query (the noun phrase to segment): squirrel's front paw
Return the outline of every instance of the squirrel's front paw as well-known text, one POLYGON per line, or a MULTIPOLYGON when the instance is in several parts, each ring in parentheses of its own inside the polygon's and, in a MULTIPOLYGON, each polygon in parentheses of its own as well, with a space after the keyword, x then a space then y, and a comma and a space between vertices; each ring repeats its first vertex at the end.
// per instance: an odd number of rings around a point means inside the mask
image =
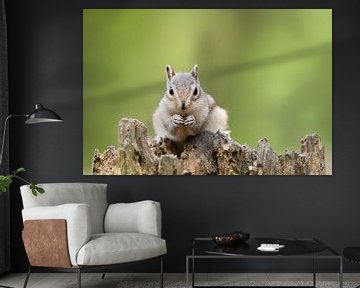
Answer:
POLYGON ((195 117, 193 115, 188 115, 185 119, 184 121, 184 125, 190 127, 194 126, 196 122, 195 117))
POLYGON ((162 136, 156 135, 154 138, 155 143, 159 145, 160 145, 165 142, 167 138, 165 137, 167 136, 162 136))
POLYGON ((172 116, 173 120, 173 123, 175 127, 182 125, 184 125, 184 119, 181 115, 177 114, 176 114, 172 116))

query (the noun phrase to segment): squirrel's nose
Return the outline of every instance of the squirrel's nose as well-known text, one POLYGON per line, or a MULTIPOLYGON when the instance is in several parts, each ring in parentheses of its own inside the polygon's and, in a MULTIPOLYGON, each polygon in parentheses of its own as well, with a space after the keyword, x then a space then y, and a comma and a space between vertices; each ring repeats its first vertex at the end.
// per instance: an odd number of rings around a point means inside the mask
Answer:
POLYGON ((186 109, 185 105, 185 101, 182 101, 182 104, 181 109, 184 110, 186 109))

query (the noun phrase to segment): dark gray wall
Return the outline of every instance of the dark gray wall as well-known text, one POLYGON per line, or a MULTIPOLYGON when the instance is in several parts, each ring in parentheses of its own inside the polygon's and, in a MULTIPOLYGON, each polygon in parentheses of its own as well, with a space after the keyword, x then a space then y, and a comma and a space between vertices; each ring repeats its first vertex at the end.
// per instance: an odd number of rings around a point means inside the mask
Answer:
MULTIPOLYGON (((59 125, 38 125, 25 127, 22 121, 16 120, 11 123, 11 167, 25 166, 30 172, 26 176, 41 182, 104 182, 109 184, 109 202, 153 199, 161 202, 163 214, 163 235, 169 245, 165 268, 166 272, 180 272, 185 270, 185 256, 190 246, 192 237, 212 235, 217 232, 238 229, 249 231, 254 236, 295 237, 317 237, 339 251, 346 245, 360 245, 360 228, 359 155, 352 152, 358 149, 360 116, 359 107, 355 103, 359 95, 359 32, 360 22, 358 1, 346 1, 346 5, 329 1, 296 1, 297 7, 307 8, 312 7, 334 8, 333 116, 333 150, 334 176, 322 177, 164 177, 120 177, 82 176, 82 8, 118 8, 122 6, 133 7, 132 1, 63 1, 34 0, 30 1, 8 0, 9 44, 10 108, 12 113, 25 113, 32 110, 34 103, 40 102, 57 111, 66 122, 59 125)), ((24 271, 27 263, 21 239, 21 199, 15 182, 11 192, 12 232, 12 272, 24 271)), ((293 7, 294 1, 247 1, 238 7, 293 7)), ((123 266, 126 271, 153 271, 157 268, 156 263, 123 266)), ((258 262, 249 264, 245 267, 275 270, 285 267, 283 263, 273 266, 258 262)), ((237 265, 230 263, 221 267, 209 266, 225 270, 237 265)), ((216 4, 212 2, 215 7, 236 7, 225 3, 216 4)), ((167 1, 158 2, 158 7, 170 7, 167 1)), ((360 268, 353 265, 346 265, 347 271, 360 268)), ((136 1, 137 7, 149 2, 145 1, 136 1)), ((178 7, 187 5, 173 4, 178 7)))
MULTIPOLYGON (((1 0, 0 5, 0 131, 3 131, 5 122, 8 112, 8 79, 7 42, 7 32, 6 25, 5 2, 1 0)), ((0 269, 0 274, 9 270, 10 266, 10 200, 9 193, 0 193, 0 269)), ((7 173, 9 166, 9 150, 7 149, 8 145, 6 140, 6 144, 0 165, 0 174, 7 173)))

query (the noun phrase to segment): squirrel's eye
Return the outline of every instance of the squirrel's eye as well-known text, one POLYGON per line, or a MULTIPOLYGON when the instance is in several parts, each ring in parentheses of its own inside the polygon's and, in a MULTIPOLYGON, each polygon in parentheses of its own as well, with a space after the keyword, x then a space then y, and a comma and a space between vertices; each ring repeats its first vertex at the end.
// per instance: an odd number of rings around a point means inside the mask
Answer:
POLYGON ((196 87, 193 92, 193 94, 195 97, 198 93, 198 89, 196 87))
POLYGON ((169 89, 169 94, 172 95, 174 95, 174 92, 172 88, 169 89))

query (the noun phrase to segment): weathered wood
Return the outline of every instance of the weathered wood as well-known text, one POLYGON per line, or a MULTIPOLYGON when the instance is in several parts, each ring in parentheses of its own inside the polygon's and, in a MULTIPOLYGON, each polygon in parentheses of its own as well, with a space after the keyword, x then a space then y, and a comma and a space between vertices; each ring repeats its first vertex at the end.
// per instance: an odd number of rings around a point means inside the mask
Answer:
POLYGON ((120 174, 120 171, 118 163, 119 163, 119 153, 117 149, 113 146, 109 146, 104 152, 105 153, 100 153, 98 149, 95 149, 95 150, 93 158, 92 168, 93 174, 98 175, 116 175, 120 174))
POLYGON ((135 119, 124 118, 119 121, 119 148, 111 146, 102 153, 96 149, 93 158, 93 175, 100 175, 221 175, 325 175, 325 164, 324 147, 318 134, 311 134, 301 140, 300 153, 292 151, 287 151, 283 154, 277 155, 272 149, 268 140, 264 138, 259 140, 256 150, 230 139, 228 135, 220 132, 214 133, 206 131, 187 139, 182 147, 178 147, 168 139, 157 141, 147 136, 147 129, 143 123, 135 119))
POLYGON ((147 129, 143 123, 135 119, 124 118, 119 123, 119 163, 119 174, 124 175, 140 175, 144 174, 149 175, 156 174, 157 168, 158 160, 150 148, 147 133, 147 129))

